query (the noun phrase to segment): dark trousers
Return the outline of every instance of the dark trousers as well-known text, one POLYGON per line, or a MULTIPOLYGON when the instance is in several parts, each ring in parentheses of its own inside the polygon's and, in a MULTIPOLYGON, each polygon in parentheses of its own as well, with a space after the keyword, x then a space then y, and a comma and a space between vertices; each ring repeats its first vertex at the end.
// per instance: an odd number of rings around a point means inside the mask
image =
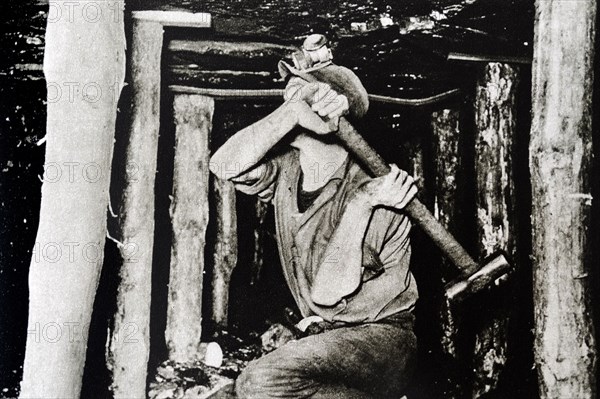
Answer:
POLYGON ((338 328, 290 342, 278 349, 250 363, 236 381, 236 391, 239 398, 261 399, 276 398, 399 398, 410 379, 415 366, 417 344, 413 329, 413 315, 407 314, 398 319, 390 321, 338 328))

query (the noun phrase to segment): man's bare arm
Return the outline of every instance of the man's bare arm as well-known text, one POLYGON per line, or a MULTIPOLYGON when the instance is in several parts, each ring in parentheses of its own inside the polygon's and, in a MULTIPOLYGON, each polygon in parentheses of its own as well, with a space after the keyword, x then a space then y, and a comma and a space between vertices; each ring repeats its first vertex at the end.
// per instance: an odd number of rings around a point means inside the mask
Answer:
POLYGON ((286 102, 266 117, 247 127, 238 132, 216 151, 210 159, 210 170, 218 177, 224 179, 232 179, 246 172, 259 163, 268 151, 296 126, 297 116, 292 103, 286 102))
POLYGON ((325 250, 312 288, 311 295, 313 301, 322 306, 334 306, 344 297, 352 293, 359 285, 362 275, 362 245, 371 216, 373 207, 365 196, 356 196, 347 203, 345 210, 337 227, 325 250))
POLYGON ((314 302, 323 306, 333 306, 343 298, 351 294, 359 285, 362 277, 363 241, 375 206, 384 206, 401 210, 410 202, 417 192, 413 178, 393 165, 390 174, 374 179, 359 189, 357 193, 347 204, 339 223, 332 236, 323 255, 311 293, 314 302))
POLYGON ((233 179, 253 169, 262 159, 268 151, 296 126, 300 126, 319 134, 327 134, 337 129, 337 122, 340 115, 348 110, 348 102, 345 96, 339 95, 328 85, 321 83, 309 83, 302 87, 300 92, 293 98, 289 99, 282 105, 266 117, 243 129, 230 138, 211 158, 210 169, 214 174, 223 179, 233 179))

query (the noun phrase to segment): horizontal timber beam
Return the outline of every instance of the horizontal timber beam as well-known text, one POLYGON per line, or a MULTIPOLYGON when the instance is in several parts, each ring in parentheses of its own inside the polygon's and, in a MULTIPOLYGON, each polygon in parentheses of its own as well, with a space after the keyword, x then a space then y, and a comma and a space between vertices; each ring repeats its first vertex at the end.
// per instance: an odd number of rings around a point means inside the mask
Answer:
POLYGON ((147 10, 143 11, 136 11, 131 14, 134 19, 150 22, 155 22, 160 24, 164 27, 181 27, 204 28, 211 28, 212 24, 211 13, 192 13, 181 11, 166 11, 147 10))
MULTIPOLYGON (((229 89, 205 88, 177 85, 168 86, 172 93, 181 94, 196 94, 209 96, 216 99, 225 100, 254 99, 282 99, 284 90, 282 89, 229 89)), ((428 97, 414 99, 400 98, 379 95, 369 94, 369 100, 373 102, 409 106, 422 106, 434 104, 459 94, 460 89, 452 89, 447 91, 428 97)))
POLYGON ((490 62, 512 63, 525 64, 531 64, 533 60, 529 57, 522 57, 514 56, 496 55, 474 54, 459 53, 457 52, 451 52, 446 59, 456 61, 481 62, 489 63, 490 62))

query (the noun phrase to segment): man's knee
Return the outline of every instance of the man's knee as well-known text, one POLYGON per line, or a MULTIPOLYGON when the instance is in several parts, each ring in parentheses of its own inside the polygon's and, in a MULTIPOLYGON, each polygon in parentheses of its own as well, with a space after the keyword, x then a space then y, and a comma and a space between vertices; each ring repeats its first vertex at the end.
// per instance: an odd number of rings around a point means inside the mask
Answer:
POLYGON ((295 396, 298 397, 308 397, 315 392, 317 386, 316 382, 304 375, 305 369, 297 359, 284 352, 276 353, 276 351, 264 357, 249 363, 237 379, 235 384, 235 388, 238 398, 260 399, 295 396))
POLYGON ((247 366, 238 377, 235 382, 235 390, 238 398, 242 399, 245 398, 252 398, 252 394, 254 394, 256 383, 255 378, 247 366))
POLYGON ((246 398, 250 399, 257 398, 264 398, 268 397, 266 392, 271 384, 270 380, 273 377, 269 375, 269 370, 264 368, 257 362, 251 362, 238 377, 235 383, 235 389, 238 398, 242 399, 246 398))

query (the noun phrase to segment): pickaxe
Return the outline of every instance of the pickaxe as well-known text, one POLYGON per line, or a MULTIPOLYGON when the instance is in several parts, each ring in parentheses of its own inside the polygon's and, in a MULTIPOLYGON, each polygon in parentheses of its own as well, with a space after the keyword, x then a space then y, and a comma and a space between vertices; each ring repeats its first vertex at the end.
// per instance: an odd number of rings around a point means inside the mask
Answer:
MULTIPOLYGON (((510 266, 504 254, 500 253, 491 256, 480 265, 474 260, 453 236, 431 213, 422 202, 415 198, 404 209, 411 219, 415 223, 427 234, 443 253, 460 271, 460 275, 454 280, 446 284, 445 291, 446 295, 449 300, 457 301, 466 297, 470 294, 477 292, 499 278, 508 273, 510 266)), ((382 176, 390 172, 390 167, 384 160, 366 141, 345 117, 341 117, 336 135, 346 147, 368 170, 373 176, 382 176)), ((317 82, 316 78, 308 73, 302 73, 301 78, 309 82, 317 82)))

